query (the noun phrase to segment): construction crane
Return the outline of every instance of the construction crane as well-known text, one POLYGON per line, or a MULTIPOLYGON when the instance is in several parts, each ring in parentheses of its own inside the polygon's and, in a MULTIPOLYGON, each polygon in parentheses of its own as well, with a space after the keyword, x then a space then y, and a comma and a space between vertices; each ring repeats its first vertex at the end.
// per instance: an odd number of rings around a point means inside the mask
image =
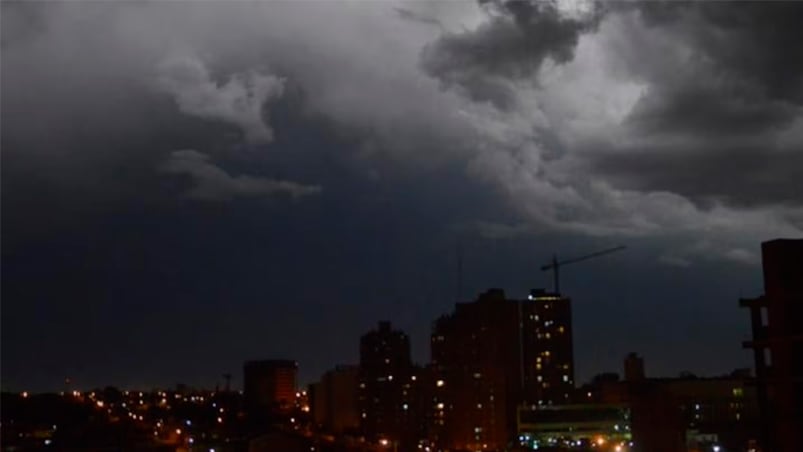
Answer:
POLYGON ((589 254, 584 256, 574 258, 561 261, 558 260, 557 256, 553 254, 551 262, 541 267, 542 272, 543 271, 553 270, 554 286, 554 291, 556 294, 560 294, 560 281, 559 277, 560 267, 566 265, 575 263, 623 250, 627 247, 624 246, 618 246, 613 248, 607 249, 589 254))

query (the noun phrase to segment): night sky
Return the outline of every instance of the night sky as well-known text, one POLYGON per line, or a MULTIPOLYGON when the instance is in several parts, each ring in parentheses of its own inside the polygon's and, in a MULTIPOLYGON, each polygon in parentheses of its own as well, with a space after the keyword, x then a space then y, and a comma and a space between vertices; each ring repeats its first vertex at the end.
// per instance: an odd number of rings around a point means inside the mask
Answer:
POLYGON ((622 358, 632 350, 645 356, 648 376, 673 376, 684 370, 714 376, 751 363, 740 342, 749 337, 748 313, 738 308, 737 298, 761 294, 760 241, 803 233, 803 2, 603 3, 559 2, 218 2, 2 2, 2 389, 59 390, 68 376, 76 388, 171 386, 179 382, 212 387, 229 371, 239 387, 244 359, 286 358, 299 360, 301 382, 309 382, 336 364, 357 362, 359 336, 386 318, 410 334, 415 361, 427 362, 431 321, 451 311, 460 291, 465 301, 491 286, 523 298, 532 287, 549 287, 551 278, 538 269, 554 253, 567 258, 624 243, 628 250, 563 269, 562 290, 574 300, 575 358, 580 383, 603 371, 620 371, 622 358), (457 249, 463 256, 463 289, 458 289, 457 249))

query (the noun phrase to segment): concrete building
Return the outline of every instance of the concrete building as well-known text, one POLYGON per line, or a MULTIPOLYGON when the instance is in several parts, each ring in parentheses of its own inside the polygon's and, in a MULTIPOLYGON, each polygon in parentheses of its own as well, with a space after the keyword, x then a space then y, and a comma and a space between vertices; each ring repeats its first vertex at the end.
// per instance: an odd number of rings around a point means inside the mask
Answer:
POLYGON ((360 351, 358 405, 360 412, 360 429, 370 442, 391 445, 398 450, 412 450, 423 436, 421 424, 426 417, 418 408, 425 382, 423 378, 423 370, 413 365, 411 361, 409 337, 402 331, 393 329, 389 321, 379 322, 378 328, 362 336, 360 342, 360 351))
POLYGON ((315 423, 319 425, 326 431, 334 434, 357 433, 360 425, 360 412, 358 404, 359 392, 359 366, 341 365, 325 373, 322 377, 320 382, 313 385, 312 405, 311 409, 315 423))
POLYGON ((501 289, 492 289, 481 294, 475 302, 457 304, 453 313, 438 319, 434 324, 431 342, 433 378, 435 382, 433 398, 432 436, 441 448, 480 450, 500 450, 516 436, 518 405, 550 405, 567 403, 574 389, 574 372, 570 299, 535 289, 526 300, 508 300, 501 289))
POLYGON ((247 409, 252 415, 266 415, 291 410, 295 407, 295 398, 297 383, 298 362, 290 360, 260 360, 258 361, 249 361, 244 364, 244 402, 247 409))
POLYGON ((752 340, 744 343, 744 347, 752 349, 754 353, 757 391, 762 420, 762 442, 765 450, 772 451, 803 450, 803 239, 778 239, 762 243, 762 256, 765 294, 757 298, 740 300, 740 306, 749 308, 751 316, 752 340))

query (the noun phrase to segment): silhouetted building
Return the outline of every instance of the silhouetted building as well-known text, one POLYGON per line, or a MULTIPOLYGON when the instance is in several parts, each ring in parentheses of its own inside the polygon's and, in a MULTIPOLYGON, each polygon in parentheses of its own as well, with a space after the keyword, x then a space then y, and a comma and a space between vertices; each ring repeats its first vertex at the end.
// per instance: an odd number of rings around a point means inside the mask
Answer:
MULTIPOLYGON (((711 378, 701 378, 690 375, 676 378, 639 378, 640 373, 636 373, 633 378, 620 382, 615 379, 598 378, 582 388, 587 402, 628 407, 630 414, 630 427, 634 444, 632 450, 644 452, 684 452, 688 450, 713 450, 716 446, 723 450, 744 450, 749 443, 757 437, 757 423, 758 413, 755 389, 749 385, 750 375, 741 369, 726 376, 711 378)), ((633 366, 635 353, 625 358, 625 367, 633 366)), ((642 369, 644 360, 639 358, 642 369)))
POLYGON ((379 322, 378 328, 362 336, 360 342, 360 355, 358 405, 360 410, 360 428, 369 441, 393 444, 400 450, 408 450, 415 446, 419 438, 419 421, 425 417, 416 409, 421 385, 419 379, 420 369, 411 363, 409 337, 402 331, 392 329, 390 321, 379 322))
POLYGON ((501 450, 517 433, 517 406, 522 405, 547 405, 567 403, 573 390, 574 376, 570 300, 544 291, 532 291, 527 300, 507 300, 502 289, 491 289, 484 293, 474 302, 457 304, 453 313, 435 321, 431 341, 433 378, 435 382, 433 401, 432 433, 441 448, 501 450))
POLYGON ((291 360, 261 360, 259 361, 249 361, 244 364, 244 404, 251 415, 258 416, 294 409, 298 363, 291 360))
POLYGON ((320 382, 312 386, 315 393, 311 394, 313 419, 327 431, 336 434, 357 432, 360 424, 360 411, 358 406, 359 388, 359 367, 342 365, 325 373, 322 377, 320 382))
POLYGON ((644 360, 637 353, 629 353, 626 357, 624 363, 624 368, 625 380, 630 381, 639 381, 645 378, 644 360))
POLYGON ((740 305, 751 310, 752 341, 745 342, 744 346, 754 350, 757 392, 762 416, 762 440, 765 450, 793 451, 803 450, 803 239, 778 239, 762 243, 762 256, 765 294, 757 298, 740 300, 740 305))

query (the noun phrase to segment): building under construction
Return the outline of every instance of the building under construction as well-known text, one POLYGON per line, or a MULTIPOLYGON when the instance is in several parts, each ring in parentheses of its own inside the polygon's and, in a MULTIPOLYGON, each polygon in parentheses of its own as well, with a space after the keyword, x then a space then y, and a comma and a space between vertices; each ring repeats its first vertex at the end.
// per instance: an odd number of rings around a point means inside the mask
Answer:
POLYGON ((762 420, 762 433, 763 451, 803 451, 803 240, 778 239, 762 243, 762 255, 765 295, 756 298, 740 300, 740 306, 749 308, 751 314, 752 340, 744 343, 745 348, 753 349, 756 374, 756 387, 762 420))

